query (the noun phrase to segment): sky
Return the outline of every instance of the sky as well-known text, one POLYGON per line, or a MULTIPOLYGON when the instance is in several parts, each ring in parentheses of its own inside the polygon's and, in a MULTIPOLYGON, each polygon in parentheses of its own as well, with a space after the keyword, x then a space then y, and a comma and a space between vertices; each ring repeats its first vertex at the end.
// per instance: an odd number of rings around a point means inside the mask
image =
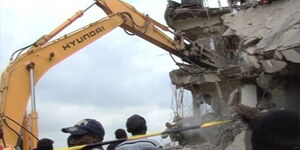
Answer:
MULTIPOLYGON (((62 133, 60 128, 72 126, 83 118, 92 118, 100 121, 103 125, 106 131, 105 140, 110 140, 114 139, 114 131, 118 128, 125 128, 125 124, 128 117, 134 114, 140 114, 146 118, 148 126, 148 133, 165 130, 164 123, 172 120, 173 112, 171 108, 172 90, 172 86, 169 77, 169 72, 178 68, 169 56, 167 52, 156 46, 136 36, 128 36, 121 28, 117 28, 95 42, 68 58, 51 69, 43 76, 36 86, 36 91, 37 109, 39 113, 39 138, 45 137, 54 139, 56 148, 65 147, 68 134, 62 133)), ((0 73, 9 65, 9 57, 16 50, 32 43, 43 35, 48 33, 76 12, 89 6, 94 0, 28 0, 24 1, 20 0, 13 1, 5 0, 0 0, 0 73)), ((165 24, 163 16, 167 4, 167 0, 125 0, 138 10, 150 16, 161 23, 165 24)), ((56 37, 57 38, 85 25, 93 22, 106 16, 100 8, 94 6, 82 17, 56 37)), ((186 103, 190 103, 192 99, 188 91, 185 98, 186 103)), ((159 142, 165 142, 158 138, 159 142)))

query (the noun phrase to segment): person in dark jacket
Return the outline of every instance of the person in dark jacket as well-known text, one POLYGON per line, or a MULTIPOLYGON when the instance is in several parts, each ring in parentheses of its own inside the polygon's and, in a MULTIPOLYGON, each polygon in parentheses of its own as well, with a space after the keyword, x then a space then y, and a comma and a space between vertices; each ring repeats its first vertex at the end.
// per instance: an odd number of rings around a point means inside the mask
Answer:
POLYGON ((236 110, 240 119, 249 126, 249 130, 245 133, 249 135, 245 137, 247 150, 295 150, 300 149, 300 117, 299 112, 295 112, 288 110, 273 110, 269 112, 261 112, 254 108, 247 107, 243 106, 239 106, 236 110), (248 142, 248 137, 250 139, 248 142))
MULTIPOLYGON (((125 130, 123 129, 117 129, 115 132, 115 137, 116 139, 120 139, 127 138, 127 134, 125 130)), ((115 150, 115 147, 121 143, 123 142, 118 142, 116 143, 110 144, 107 148, 107 150, 115 150)))
POLYGON ((256 119, 253 123, 251 128, 252 132, 251 141, 252 146, 252 150, 293 150, 300 149, 300 118, 299 113, 292 112, 292 111, 285 110, 281 110, 279 111, 273 112, 266 115, 260 118, 256 119))
MULTIPOLYGON (((70 137, 69 135, 67 142, 69 147, 81 145, 90 144, 100 142, 102 142, 104 138, 105 132, 103 127, 101 123, 94 119, 83 119, 75 125, 71 127, 64 128, 63 127, 62 132, 66 133, 70 133, 70 137)), ((102 146, 98 146, 98 147, 87 148, 83 150, 103 150, 102 146)))
MULTIPOLYGON (((162 150, 162 146, 156 141, 151 139, 145 138, 141 138, 143 139, 139 139, 122 142, 122 143, 116 146, 115 150, 162 150)), ((136 114, 128 118, 126 123, 127 131, 133 135, 131 136, 134 136, 145 135, 147 130, 146 120, 141 116, 136 114)))
POLYGON ((54 141, 50 139, 46 138, 42 138, 44 139, 40 139, 37 144, 37 148, 33 149, 36 150, 53 150, 53 145, 54 141))

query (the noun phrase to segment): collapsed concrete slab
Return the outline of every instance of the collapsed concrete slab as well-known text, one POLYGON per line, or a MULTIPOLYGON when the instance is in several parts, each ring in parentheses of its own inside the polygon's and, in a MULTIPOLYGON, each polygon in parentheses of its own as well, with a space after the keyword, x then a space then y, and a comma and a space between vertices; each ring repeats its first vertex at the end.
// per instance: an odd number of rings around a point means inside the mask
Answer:
MULTIPOLYGON (((201 5, 193 6, 183 6, 179 3, 169 5, 166 11, 165 17, 168 24, 178 34, 183 35, 186 40, 190 42, 191 47, 189 53, 195 55, 195 58, 204 63, 202 64, 188 64, 180 65, 180 69, 174 70, 170 72, 170 77, 173 85, 184 88, 192 93, 193 99, 193 117, 201 119, 206 116, 200 113, 202 105, 209 105, 214 113, 218 114, 222 119, 232 117, 235 111, 235 107, 239 105, 254 107, 258 112, 262 112, 282 109, 286 109, 294 111, 299 111, 300 107, 300 14, 300 0, 275 0, 270 4, 258 5, 249 0, 240 5, 236 14, 231 13, 231 8, 215 9, 206 8, 201 5)), ((233 140, 224 145, 212 140, 209 140, 201 144, 196 144, 198 149, 225 149, 233 140)), ((239 132, 233 131, 227 135, 235 137, 242 129, 237 129, 239 132)), ((215 131, 211 131, 209 134, 216 135, 215 131)), ((225 129, 220 126, 220 130, 225 129)), ((191 145, 189 149, 194 149, 191 145)))

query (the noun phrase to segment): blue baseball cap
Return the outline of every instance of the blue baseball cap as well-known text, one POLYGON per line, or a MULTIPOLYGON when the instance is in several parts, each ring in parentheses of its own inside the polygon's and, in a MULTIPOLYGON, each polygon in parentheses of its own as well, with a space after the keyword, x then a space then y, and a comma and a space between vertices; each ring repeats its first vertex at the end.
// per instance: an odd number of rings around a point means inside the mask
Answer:
POLYGON ((83 119, 75 125, 71 127, 67 127, 62 129, 62 132, 67 133, 69 133, 76 136, 77 135, 83 135, 88 133, 92 133, 98 135, 98 136, 103 138, 105 134, 104 128, 103 127, 101 123, 94 119, 83 119))

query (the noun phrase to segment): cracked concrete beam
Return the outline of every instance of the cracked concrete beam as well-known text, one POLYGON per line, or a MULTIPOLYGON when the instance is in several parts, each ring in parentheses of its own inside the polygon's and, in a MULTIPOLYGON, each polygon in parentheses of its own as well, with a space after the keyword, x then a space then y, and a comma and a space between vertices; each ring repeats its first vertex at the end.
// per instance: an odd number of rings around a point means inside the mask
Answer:
POLYGON ((264 69, 267 73, 273 73, 281 71, 281 70, 287 66, 287 63, 283 61, 280 61, 271 59, 269 60, 263 60, 259 61, 261 62, 264 69))
POLYGON ((216 74, 203 74, 203 77, 206 82, 216 82, 221 81, 220 77, 216 74))
POLYGON ((281 52, 287 60, 295 63, 300 63, 300 53, 293 49, 289 49, 291 50, 287 50, 281 51, 281 52))
POLYGON ((248 39, 244 42, 244 46, 248 47, 249 46, 257 44, 262 38, 263 37, 253 37, 248 39))
POLYGON ((274 56, 275 54, 275 58, 282 59, 283 59, 284 55, 283 57, 283 54, 277 51, 275 51, 274 56))

